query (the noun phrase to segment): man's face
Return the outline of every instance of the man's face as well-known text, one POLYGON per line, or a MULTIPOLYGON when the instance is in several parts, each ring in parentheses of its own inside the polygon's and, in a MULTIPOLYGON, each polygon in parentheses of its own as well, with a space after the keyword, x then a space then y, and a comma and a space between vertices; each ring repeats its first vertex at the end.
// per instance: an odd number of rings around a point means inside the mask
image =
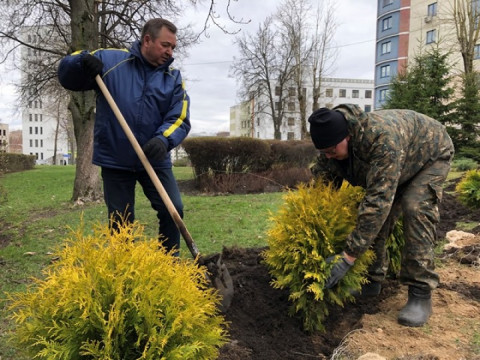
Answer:
POLYGON ((332 158, 338 160, 343 160, 347 159, 349 155, 348 152, 348 142, 350 138, 350 136, 345 137, 341 142, 336 145, 329 148, 324 149, 320 149, 319 152, 325 155, 328 159, 332 158))
POLYGON ((155 66, 159 66, 163 64, 171 58, 174 50, 176 46, 176 35, 170 31, 167 27, 163 26, 159 32, 157 37, 154 39, 148 34, 144 36, 142 43, 141 50, 142 54, 147 61, 151 64, 155 66))

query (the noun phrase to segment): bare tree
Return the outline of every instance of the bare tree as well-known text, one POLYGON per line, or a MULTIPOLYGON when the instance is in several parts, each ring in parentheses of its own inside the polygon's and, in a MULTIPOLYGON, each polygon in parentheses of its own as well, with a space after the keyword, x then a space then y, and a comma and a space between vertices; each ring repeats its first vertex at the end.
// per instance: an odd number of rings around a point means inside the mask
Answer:
POLYGON ((478 1, 464 0, 453 0, 453 18, 455 25, 458 43, 463 60, 464 70, 466 74, 472 73, 474 69, 473 67, 474 53, 475 46, 478 42, 480 33, 480 28, 479 24, 480 18, 480 10, 478 1))
POLYGON ((311 40, 308 18, 311 11, 311 6, 309 1, 288 0, 284 0, 279 7, 276 15, 280 23, 282 29, 281 33, 286 35, 286 42, 291 49, 294 57, 293 76, 293 82, 296 89, 296 94, 299 106, 301 129, 301 138, 304 139, 307 133, 306 124, 306 109, 307 105, 306 86, 307 74, 311 72, 311 66, 309 66, 308 61, 313 48, 311 40))
POLYGON ((274 139, 281 139, 281 129, 284 113, 283 98, 286 93, 287 86, 292 77, 293 52, 289 44, 285 43, 286 37, 281 37, 275 26, 273 18, 269 16, 259 27, 255 35, 244 34, 236 39, 240 54, 238 58, 235 58, 232 67, 233 72, 241 84, 239 95, 244 99, 257 99, 256 111, 269 115, 273 119, 274 139))
POLYGON ((313 38, 312 63, 312 86, 313 90, 312 97, 312 111, 316 110, 320 107, 319 103, 319 99, 321 95, 321 86, 323 78, 329 74, 336 58, 337 52, 333 46, 334 37, 337 26, 335 19, 335 6, 328 0, 318 6, 317 10, 315 30, 313 38))
MULTIPOLYGON (((102 47, 126 48, 138 38, 142 27, 146 21, 154 17, 165 17, 177 23, 187 6, 195 6, 200 0, 179 1, 169 0, 146 1, 140 0, 125 1, 113 0, 57 0, 53 1, 35 0, 7 0, 0 3, 0 45, 2 49, 1 62, 14 53, 16 48, 23 46, 41 54, 35 61, 36 70, 22 85, 20 92, 22 98, 27 99, 51 91, 63 92, 63 98, 70 98, 68 107, 72 115, 77 149, 76 174, 73 191, 72 200, 91 201, 101 198, 101 191, 98 168, 91 164, 93 145, 93 132, 95 101, 94 91, 69 93, 59 88, 56 73, 58 63, 62 57, 76 50, 92 50, 102 47), (35 87, 36 92, 30 96, 28 90, 35 87), (33 41, 34 37, 40 37, 42 41, 33 41), (40 31, 46 28, 50 31, 40 31)), ((192 33, 188 24, 178 31, 178 46, 180 53, 184 53, 188 47, 199 40, 199 34, 192 33)), ((216 0, 208 0, 211 5, 205 24, 204 32, 210 20, 216 23, 216 0)), ((230 0, 226 4, 228 16, 234 21, 229 12, 230 0)))

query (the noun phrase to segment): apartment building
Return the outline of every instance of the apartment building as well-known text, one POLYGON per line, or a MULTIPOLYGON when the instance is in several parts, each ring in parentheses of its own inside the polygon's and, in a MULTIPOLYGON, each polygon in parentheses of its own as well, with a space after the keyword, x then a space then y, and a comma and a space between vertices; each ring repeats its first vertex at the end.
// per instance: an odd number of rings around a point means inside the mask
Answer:
MULTIPOLYGON (((245 136, 263 139, 274 139, 274 129, 272 117, 265 111, 269 100, 265 97, 255 97, 250 100, 236 105, 230 108, 230 136, 245 136)), ((320 89, 319 106, 332 108, 337 105, 344 103, 351 103, 356 104, 369 113, 373 107, 373 99, 374 81, 361 79, 323 78, 320 89)), ((284 110, 283 122, 280 128, 281 140, 297 140, 301 139, 301 130, 300 111, 296 94, 296 88, 288 88, 288 95, 283 98, 283 105, 279 101, 280 94, 276 93, 274 98, 276 107, 283 106, 284 110)), ((312 111, 313 87, 308 86, 303 89, 307 102, 307 118, 312 111)))
MULTIPOLYGON (((375 100, 374 109, 380 109, 388 96, 388 88, 393 78, 401 71, 418 55, 427 51, 434 46, 451 52, 448 60, 452 68, 452 75, 462 74, 463 66, 453 16, 453 6, 451 0, 378 0, 377 17, 376 50, 375 63, 375 91, 374 96, 375 100)), ((477 68, 480 57, 480 44, 476 44, 475 49, 475 64, 477 68)), ((480 9, 480 0, 471 0, 470 5, 474 9, 480 9)))
MULTIPOLYGON (((22 102, 22 146, 24 154, 35 155, 37 164, 63 165, 72 162, 72 153, 68 135, 68 119, 69 115, 66 111, 66 98, 64 103, 55 100, 44 93, 38 92, 33 87, 27 91, 22 102)), ((23 46, 21 50, 21 81, 25 84, 30 84, 35 71, 39 71, 38 64, 42 61, 41 56, 48 56, 32 48, 23 46)), ((47 32, 52 30, 48 27, 24 27, 20 37, 27 43, 33 45, 42 43, 42 38, 47 38, 47 32)))
POLYGON ((9 125, 4 123, 0 123, 0 152, 9 152, 9 125))

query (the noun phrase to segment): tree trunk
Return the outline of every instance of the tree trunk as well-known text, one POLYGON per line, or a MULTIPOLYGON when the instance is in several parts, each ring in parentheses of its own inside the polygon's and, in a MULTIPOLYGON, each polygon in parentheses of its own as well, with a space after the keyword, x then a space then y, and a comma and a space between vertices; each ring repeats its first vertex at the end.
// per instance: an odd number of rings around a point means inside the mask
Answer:
POLYGON ((75 92, 71 94, 71 100, 69 104, 69 110, 71 111, 74 124, 75 136, 77 145, 76 170, 72 200, 73 202, 87 202, 96 201, 102 199, 102 193, 98 167, 91 163, 93 151, 93 143, 94 111, 95 97, 93 91, 87 92, 75 92))
MULTIPOLYGON (((95 112, 95 95, 93 91, 86 92, 72 92, 69 106, 72 116, 77 147, 76 170, 72 200, 75 202, 83 202, 96 201, 101 199, 102 195, 100 179, 98 167, 91 163, 93 151, 93 131, 95 112)), ((97 14, 95 13, 96 5, 95 0, 70 0, 71 10, 71 18, 72 50, 95 50, 98 46, 97 14)))

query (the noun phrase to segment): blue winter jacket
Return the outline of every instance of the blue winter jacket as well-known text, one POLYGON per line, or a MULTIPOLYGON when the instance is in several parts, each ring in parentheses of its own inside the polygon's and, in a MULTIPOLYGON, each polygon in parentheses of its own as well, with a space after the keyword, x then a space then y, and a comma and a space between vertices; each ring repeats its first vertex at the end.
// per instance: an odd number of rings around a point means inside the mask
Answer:
MULTIPOLYGON (((141 56, 139 40, 129 50, 111 49, 100 49, 91 53, 102 61, 104 66, 101 76, 116 103, 139 143, 141 147, 153 137, 158 137, 163 141, 169 151, 177 146, 184 140, 191 128, 189 117, 189 99, 179 70, 170 67, 173 59, 158 67, 153 67, 141 56)), ((143 170, 143 166, 105 98, 100 92, 95 80, 86 75, 80 60, 89 52, 79 51, 62 58, 58 70, 58 77, 62 86, 73 91, 97 90, 96 113, 94 132, 94 144, 93 163, 104 167, 136 171, 143 170)), ((169 152, 163 160, 151 164, 155 168, 170 168, 172 165, 169 152)))

